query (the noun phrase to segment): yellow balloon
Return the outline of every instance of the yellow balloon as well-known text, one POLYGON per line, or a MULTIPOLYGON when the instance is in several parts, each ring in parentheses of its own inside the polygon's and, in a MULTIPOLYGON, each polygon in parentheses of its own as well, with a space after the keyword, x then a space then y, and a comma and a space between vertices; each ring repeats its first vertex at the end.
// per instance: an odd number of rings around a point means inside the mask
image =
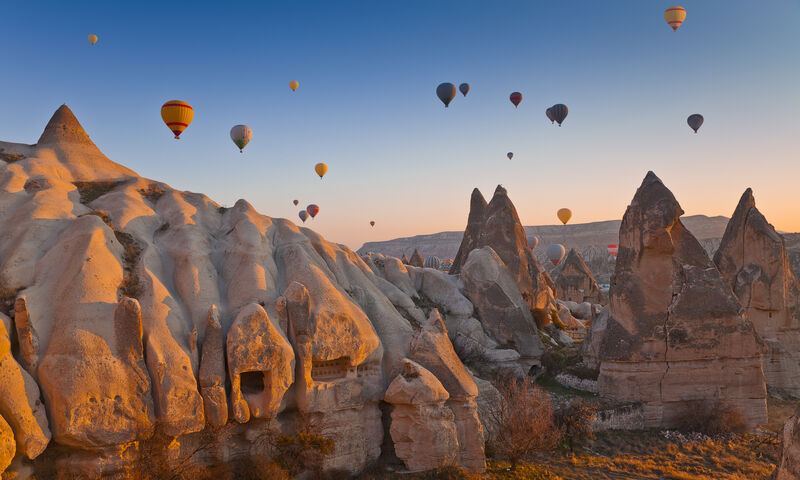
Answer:
POLYGON ((296 91, 296 90, 299 86, 299 82, 295 80, 291 80, 293 81, 290 81, 289 85, 292 91, 296 91))
POLYGON ((323 163, 319 163, 315 165, 315 171, 319 176, 321 178, 325 175, 328 169, 327 165, 323 163))
POLYGON ((88 37, 88 39, 93 46, 98 41, 98 37, 96 35, 92 34, 91 33, 88 37))
POLYGON ((167 126, 175 135, 175 139, 179 139, 180 135, 189 125, 193 118, 193 108, 186 102, 178 100, 170 100, 163 105, 161 109, 161 115, 163 120, 167 126))
POLYGON ((572 215, 571 209, 563 208, 558 210, 557 215, 557 216, 562 223, 566 225, 570 219, 572 215))
POLYGON ((683 7, 677 6, 667 8, 664 13, 664 17, 665 21, 669 24, 673 31, 677 31, 678 27, 682 24, 686 17, 686 11, 683 7))

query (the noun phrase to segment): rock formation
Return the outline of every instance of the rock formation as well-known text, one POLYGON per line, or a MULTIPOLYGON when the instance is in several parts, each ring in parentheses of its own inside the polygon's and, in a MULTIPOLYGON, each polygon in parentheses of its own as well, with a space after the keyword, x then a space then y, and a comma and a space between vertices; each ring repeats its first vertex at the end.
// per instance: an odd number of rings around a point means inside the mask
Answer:
POLYGON ((366 263, 353 252, 287 220, 262 216, 242 199, 226 209, 201 194, 173 190, 169 185, 144 178, 103 156, 66 106, 60 107, 35 146, 0 141, 0 289, 15 294, 14 321, 4 316, 0 343, 0 414, 13 432, 16 453, 9 453, 7 429, 0 428, 0 466, 12 455, 36 459, 48 445, 56 444, 49 458, 65 476, 92 477, 117 474, 142 463, 137 456, 161 447, 170 464, 232 462, 255 451, 254 439, 269 426, 290 435, 299 416, 311 418, 336 445, 325 461, 326 467, 358 472, 380 455, 384 429, 379 403, 391 381, 404 370, 404 359, 413 359, 437 377, 449 394, 445 405, 453 414, 458 443, 456 463, 478 472, 484 468, 482 428, 474 409, 475 386, 454 351, 443 325, 431 330, 420 302, 419 288, 447 303, 453 319, 472 315, 472 306, 445 273, 405 266, 397 259, 383 258, 366 263), (222 424, 230 434, 221 447, 194 453, 222 424), (7 330, 16 332, 20 347, 15 359, 11 352, 7 330), (169 438, 168 446, 159 447, 158 438, 169 438))
POLYGON ((796 412, 786 423, 783 431, 781 456, 776 470, 773 475, 773 480, 800 480, 800 412, 796 412))
POLYGON ((415 249, 408 263, 410 265, 416 267, 420 267, 418 268, 424 267, 424 260, 422 256, 419 251, 415 249))
POLYGON ((385 401, 392 404, 390 433, 394 444, 397 457, 401 459, 410 471, 423 471, 454 464, 458 454, 458 437, 453 412, 444 404, 450 396, 436 377, 418 364, 410 360, 406 360, 403 372, 396 377, 389 386, 385 395, 385 401))
POLYGON ((800 283, 790 266, 786 246, 783 238, 756 208, 752 191, 748 188, 742 196, 727 227, 718 250, 714 257, 714 262, 746 311, 748 318, 767 345, 769 352, 764 358, 764 371, 768 386, 780 389, 794 396, 800 396, 800 283))
POLYGON ((675 425, 693 402, 712 402, 738 409, 747 425, 753 426, 766 422, 766 391, 761 361, 764 346, 750 322, 746 319, 736 298, 697 240, 686 229, 679 218, 683 212, 673 195, 653 173, 649 172, 626 210, 620 231, 620 248, 610 293, 609 314, 602 334, 593 324, 592 343, 596 342, 600 369, 598 386, 601 393, 625 401, 640 401, 644 403, 645 425, 649 427, 667 427, 675 425))
POLYGON ((411 262, 410 261, 406 255, 404 254, 403 253, 401 260, 402 264, 407 265, 411 262))
POLYGON ((605 304, 606 300, 605 296, 601 291, 591 272, 581 256, 581 255, 571 248, 563 261, 562 261, 553 278, 558 294, 559 299, 578 303, 589 302, 593 304, 605 304))
POLYGON ((526 235, 514 206, 503 187, 498 185, 488 206, 477 188, 472 192, 471 207, 467 225, 461 245, 450 270, 450 274, 457 274, 461 272, 473 250, 486 246, 491 247, 509 270, 529 308, 534 309, 542 309, 549 313, 554 307, 555 287, 551 278, 534 257, 528 247, 526 235))

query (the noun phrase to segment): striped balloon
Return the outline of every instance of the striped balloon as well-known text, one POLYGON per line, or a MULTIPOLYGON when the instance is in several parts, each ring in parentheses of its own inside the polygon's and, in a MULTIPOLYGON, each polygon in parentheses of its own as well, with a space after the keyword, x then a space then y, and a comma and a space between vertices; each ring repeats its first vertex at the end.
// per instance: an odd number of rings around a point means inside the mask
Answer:
POLYGON ((666 9, 664 13, 664 17, 665 21, 669 24, 673 31, 677 31, 678 27, 683 23, 686 17, 686 11, 683 7, 679 6, 673 6, 666 9))
POLYGON ((442 263, 440 258, 436 256, 431 256, 426 259, 424 263, 424 267, 429 268, 438 269, 441 267, 442 263))
POLYGON ((175 135, 175 139, 179 139, 181 134, 189 125, 192 121, 193 117, 193 108, 186 102, 178 100, 170 100, 163 105, 161 109, 161 115, 163 120, 167 126, 175 135))

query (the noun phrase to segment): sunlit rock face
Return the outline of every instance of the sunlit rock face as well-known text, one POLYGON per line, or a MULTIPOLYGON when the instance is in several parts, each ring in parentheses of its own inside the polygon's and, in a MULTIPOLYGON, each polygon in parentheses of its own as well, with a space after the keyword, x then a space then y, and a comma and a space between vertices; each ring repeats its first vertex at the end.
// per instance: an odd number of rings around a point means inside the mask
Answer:
POLYGON ((795 397, 800 396, 800 283, 791 267, 784 239, 757 209, 751 189, 746 189, 731 218, 719 247, 714 257, 714 261, 726 282, 734 292, 745 309, 747 316, 769 348, 763 364, 768 387, 776 388, 795 397))
MULTIPOLYGON (((335 444, 325 466, 358 472, 380 455, 386 430, 379 406, 391 381, 401 373, 428 318, 420 307, 415 279, 399 260, 383 262, 380 275, 353 252, 287 220, 261 215, 243 199, 226 209, 202 194, 181 191, 142 177, 102 155, 67 106, 60 107, 35 145, 0 142, 0 287, 4 295, 0 341, 0 415, 10 428, 0 422, 0 466, 12 455, 36 459, 51 444, 62 474, 93 477, 129 471, 146 455, 164 454, 174 469, 185 461, 201 463, 233 462, 256 454, 259 435, 269 429, 292 435, 298 418, 311 419, 335 444), (20 348, 3 348, 13 332, 20 348), (14 452, 9 448, 9 428, 13 435, 14 452)), ((425 366, 451 394, 444 407, 453 413, 458 439, 457 463, 476 471, 483 469, 482 426, 472 412, 475 394, 466 380, 452 381, 452 372, 463 368, 446 334, 438 332, 434 341, 440 354, 430 359, 436 368, 425 366)), ((457 291, 432 276, 426 291, 444 296, 456 315, 471 314, 471 303, 457 291)))
POLYGON ((780 461, 774 475, 774 480, 800 480, 800 415, 796 412, 786 423, 784 427, 782 441, 782 449, 780 461))
POLYGON ((575 249, 570 249, 566 256, 559 266, 554 275, 554 280, 559 299, 579 303, 588 302, 592 304, 606 304, 606 299, 581 255, 575 249))
POLYGON ((766 422, 766 390, 761 358, 764 346, 731 289, 699 243, 680 222, 682 210, 672 194, 651 171, 637 191, 623 218, 620 233, 620 248, 610 294, 608 318, 593 325, 592 339, 600 368, 598 386, 602 394, 628 401, 642 401, 645 406, 645 422, 647 427, 667 427, 675 425, 694 401, 723 403, 739 410, 747 424, 753 426, 766 422))

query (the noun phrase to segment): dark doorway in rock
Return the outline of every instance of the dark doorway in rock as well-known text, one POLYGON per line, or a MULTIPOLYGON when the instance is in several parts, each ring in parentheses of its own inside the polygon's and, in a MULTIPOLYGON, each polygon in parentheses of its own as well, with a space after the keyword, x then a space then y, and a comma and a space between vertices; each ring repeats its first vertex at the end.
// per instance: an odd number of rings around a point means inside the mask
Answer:
POLYGON ((240 373, 241 388, 242 394, 257 394, 263 392, 265 387, 264 382, 264 374, 260 371, 248 371, 240 373))

